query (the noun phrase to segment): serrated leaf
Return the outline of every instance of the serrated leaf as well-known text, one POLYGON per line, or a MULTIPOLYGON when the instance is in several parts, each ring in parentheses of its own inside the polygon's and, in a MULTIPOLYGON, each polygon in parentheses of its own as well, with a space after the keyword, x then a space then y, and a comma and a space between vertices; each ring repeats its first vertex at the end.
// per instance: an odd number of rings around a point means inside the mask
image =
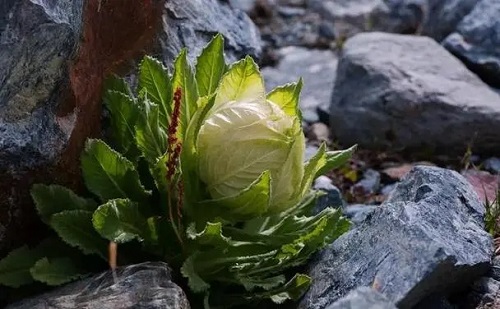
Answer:
POLYGON ((174 93, 179 87, 181 90, 181 96, 180 119, 177 133, 177 137, 182 141, 185 130, 186 131, 190 121, 197 109, 198 92, 198 88, 195 77, 191 67, 188 62, 187 57, 187 50, 183 49, 175 60, 174 64, 173 85, 173 89, 174 93))
POLYGON ((358 146, 353 146, 345 150, 333 151, 326 151, 326 164, 321 167, 317 172, 315 178, 316 178, 331 170, 338 168, 348 162, 358 146))
POLYGON ((141 113, 135 127, 136 142, 138 147, 147 161, 151 164, 155 163, 162 155, 166 153, 168 145, 167 144, 167 135, 160 125, 159 116, 159 106, 151 102, 148 98, 144 98, 141 113))
POLYGON ((105 94, 109 91, 115 91, 123 93, 123 94, 128 96, 132 96, 133 94, 127 82, 122 78, 121 78, 114 74, 110 74, 106 79, 104 83, 104 87, 103 88, 105 89, 104 94, 105 94))
POLYGON ((284 112, 288 115, 292 116, 296 116, 302 119, 300 108, 299 106, 300 94, 303 85, 302 78, 296 83, 291 83, 281 86, 274 88, 267 96, 267 100, 271 101, 281 107, 284 112))
POLYGON ((283 286, 274 290, 260 294, 267 299, 268 297, 275 303, 280 304, 288 300, 297 300, 301 298, 304 293, 308 290, 311 283, 311 278, 306 275, 302 274, 296 274, 292 279, 283 286))
POLYGON ((271 175, 270 171, 264 171, 256 180, 245 189, 238 194, 234 196, 200 202, 199 207, 211 215, 207 218, 214 218, 218 217, 232 221, 247 220, 264 214, 268 211, 271 192, 271 175))
POLYGON ((84 254, 96 254, 106 259, 107 242, 103 239, 100 236, 94 229, 92 223, 92 212, 83 210, 68 210, 53 215, 50 220, 49 224, 65 242, 71 246, 79 248, 84 254))
POLYGON ((239 282, 242 284, 247 291, 251 291, 256 288, 261 288, 267 290, 273 289, 280 285, 284 283, 286 279, 284 275, 277 275, 279 276, 263 277, 265 278, 257 277, 238 277, 239 282))
POLYGON ((247 243, 230 240, 232 239, 223 235, 222 223, 218 222, 213 223, 211 222, 207 222, 204 230, 198 233, 196 231, 195 224, 191 224, 186 231, 187 238, 194 241, 198 244, 201 245, 217 247, 240 246, 247 243))
POLYGON ((82 277, 85 273, 73 264, 70 258, 64 257, 59 258, 53 258, 49 260, 48 258, 43 258, 37 261, 33 267, 31 268, 30 273, 35 280, 45 283, 49 285, 54 286, 60 285, 74 280, 82 277))
POLYGON ((191 290, 196 293, 202 292, 208 290, 211 286, 201 278, 195 269, 195 265, 194 261, 196 257, 196 252, 195 254, 187 258, 183 264, 181 268, 181 272, 184 277, 188 279, 188 284, 191 290))
POLYGON ((135 133, 134 127, 139 114, 139 109, 132 97, 121 92, 115 91, 107 91, 103 100, 111 114, 111 129, 114 141, 120 152, 130 159, 134 161, 138 153, 134 143, 135 133))
POLYGON ((138 173, 133 164, 127 159, 117 152, 113 150, 101 140, 93 139, 89 139, 86 143, 85 149, 81 157, 83 176, 86 185, 89 190, 100 198, 102 202, 116 198, 129 198, 132 200, 146 203, 150 193, 146 191, 140 182, 138 173))
POLYGON ((34 184, 31 190, 31 196, 35 202, 36 208, 42 220, 43 221, 48 224, 51 216, 54 214, 67 210, 84 210, 93 211, 97 208, 97 204, 93 200, 80 197, 69 189, 58 185, 52 185, 34 184))
POLYGON ((140 241, 145 239, 150 240, 149 228, 147 219, 142 216, 136 203, 126 199, 113 199, 100 206, 95 212, 92 219, 94 228, 98 231, 101 236, 111 241, 118 243, 124 243, 136 239, 140 241))
POLYGON ((0 284, 15 288, 34 282, 30 272, 30 268, 35 264, 40 257, 40 253, 35 250, 29 249, 26 245, 10 252, 7 256, 0 261, 0 284))
POLYGON ((213 94, 217 88, 220 80, 226 69, 226 66, 224 58, 224 40, 221 34, 217 34, 203 50, 199 57, 197 58, 196 71, 196 79, 200 96, 204 96, 213 94))
POLYGON ((215 106, 230 101, 261 100, 265 98, 265 90, 263 81, 257 65, 251 57, 247 55, 247 57, 233 64, 223 76, 219 85, 215 101, 215 106))
POLYGON ((166 131, 172 110, 171 101, 172 103, 172 84, 167 70, 161 62, 149 56, 145 56, 140 64, 139 81, 139 90, 146 90, 148 98, 159 107, 159 116, 160 124, 165 131, 166 131))

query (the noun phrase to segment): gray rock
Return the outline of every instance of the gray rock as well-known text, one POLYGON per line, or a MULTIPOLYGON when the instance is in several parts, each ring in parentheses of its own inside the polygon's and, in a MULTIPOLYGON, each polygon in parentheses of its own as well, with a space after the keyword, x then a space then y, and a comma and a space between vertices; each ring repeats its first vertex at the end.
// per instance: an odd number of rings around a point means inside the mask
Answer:
POLYGON ((245 11, 247 13, 251 12, 254 8, 257 0, 228 0, 232 7, 245 11))
POLYGON ((389 302, 386 297, 381 294, 375 290, 371 288, 367 287, 361 287, 352 291, 347 295, 333 304, 327 307, 327 309, 396 309, 395 305, 389 302))
POLYGON ((377 171, 372 169, 367 169, 363 174, 362 179, 355 184, 352 188, 352 190, 356 192, 360 191, 364 194, 372 194, 377 193, 380 187, 381 177, 381 173, 377 171))
POLYGON ((399 308, 411 308, 428 297, 437 293, 445 294, 466 287, 476 279, 488 271, 493 247, 491 236, 485 231, 483 222, 485 210, 476 193, 463 177, 456 172, 435 167, 416 166, 401 182, 388 200, 374 211, 366 220, 338 239, 323 251, 310 265, 309 275, 314 279, 312 285, 299 305, 301 309, 313 309, 326 308, 335 301, 359 286, 371 286, 382 293, 399 308))
POLYGON ((466 63, 469 67, 486 81, 495 86, 500 86, 500 48, 500 21, 498 17, 500 14, 500 2, 496 0, 481 0, 474 8, 470 14, 466 16, 458 26, 457 30, 445 39, 443 45, 450 51, 466 63))
POLYGON ((496 256, 493 260, 492 265, 492 267, 490 271, 490 277, 498 281, 500 281, 500 256, 496 256))
MULTIPOLYGON (((331 91, 335 78, 335 72, 337 64, 337 58, 333 52, 328 50, 320 50, 308 49, 300 47, 286 47, 279 50, 278 53, 281 59, 279 63, 276 67, 264 67, 262 71, 268 92, 277 86, 292 82, 297 82, 302 76, 304 83, 301 95, 300 106, 304 114, 309 113, 316 114, 316 111, 319 106, 328 106, 331 95, 331 91)), ((306 121, 316 122, 319 119, 315 117, 306 121)))
POLYGON ((189 309, 190 305, 182 289, 171 281, 170 271, 165 263, 157 262, 148 262, 117 269, 117 279, 115 283, 111 270, 64 286, 44 294, 10 305, 6 309, 63 309, 76 308, 99 309, 103 308, 116 309, 138 308, 145 309, 189 309))
POLYGON ((45 1, 33 1, 23 0, 9 5, 9 1, 0 8, 0 51, 0 173, 17 171, 42 165, 53 160, 58 156, 68 140, 71 133, 71 125, 75 115, 71 115, 66 119, 58 119, 55 114, 60 92, 68 77, 67 70, 68 59, 72 56, 81 32, 81 24, 83 0, 45 1), (68 123, 69 131, 63 124, 68 123))
POLYGON ((500 95, 493 91, 454 57, 433 40, 426 37, 409 36, 374 32, 359 34, 347 41, 337 71, 337 76, 330 109, 333 134, 344 145, 358 144, 366 148, 408 150, 449 154, 463 154, 472 140, 474 153, 498 153, 500 149, 500 95))
POLYGON ((484 168, 489 171, 493 173, 500 174, 500 158, 496 157, 491 157, 484 161, 484 168))
POLYGON ((343 206, 345 203, 342 197, 340 190, 333 184, 331 179, 326 176, 320 176, 314 181, 313 189, 322 191, 326 194, 317 199, 316 205, 314 209, 314 213, 318 213, 327 208, 330 207, 338 208, 343 206))
POLYGON ((393 183, 385 186, 381 189, 380 193, 385 196, 388 196, 393 192, 397 185, 397 183, 393 183))
POLYGON ((215 33, 221 33, 225 39, 225 54, 227 61, 234 61, 247 55, 259 58, 262 51, 262 45, 258 29, 244 12, 237 9, 233 9, 227 1, 211 0, 196 0, 192 1, 176 0, 165 1, 165 11, 163 15, 163 31, 160 35, 159 39, 161 46, 163 60, 167 64, 171 64, 181 49, 185 46, 189 47, 188 53, 191 60, 195 59, 207 42, 211 40, 215 33))
POLYGON ((364 221, 373 213, 378 206, 359 204, 352 204, 342 208, 342 211, 343 215, 347 218, 355 225, 361 224, 364 221))

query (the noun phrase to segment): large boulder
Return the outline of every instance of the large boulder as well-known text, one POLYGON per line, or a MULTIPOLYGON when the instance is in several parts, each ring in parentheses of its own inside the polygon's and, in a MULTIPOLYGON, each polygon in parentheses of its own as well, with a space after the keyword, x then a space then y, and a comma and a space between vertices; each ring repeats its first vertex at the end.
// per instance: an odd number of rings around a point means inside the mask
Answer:
POLYGON ((482 0, 477 4, 472 12, 463 19, 454 33, 447 37, 443 44, 450 51, 466 63, 469 67, 486 81, 496 87, 500 87, 500 7, 500 2, 496 0, 482 0))
POLYGON ((492 238, 484 229, 484 221, 485 208, 472 188, 463 177, 456 172, 435 167, 417 166, 410 171, 385 203, 378 207, 363 221, 322 251, 310 265, 309 274, 312 278, 312 285, 301 302, 299 309, 324 309, 354 289, 363 286, 370 286, 383 294, 400 309, 411 308, 430 297, 457 293, 488 271, 493 250, 492 238))
POLYGON ((56 1, 24 0, 1 0, 0 5, 0 258, 9 249, 28 241, 35 241, 39 234, 36 217, 28 190, 34 182, 59 183, 75 189, 81 188, 79 158, 85 139, 90 136, 98 136, 101 132, 101 98, 103 81, 110 72, 126 73, 135 69, 132 64, 146 52, 156 54, 169 66, 182 47, 189 47, 191 60, 216 32, 220 32, 225 38, 226 56, 230 61, 248 54, 260 56, 260 40, 255 25, 241 12, 231 8, 227 2, 215 0, 199 0, 186 2, 181 0, 157 1, 150 0, 132 1, 124 6, 121 0, 92 1, 88 0, 60 0, 56 1))
POLYGON ((130 309, 134 308, 151 309, 189 309, 190 305, 183 290, 177 285, 171 281, 172 277, 167 264, 149 262, 141 264, 133 265, 117 269, 116 277, 109 271, 63 286, 45 294, 33 297, 8 306, 7 309, 62 309, 75 308, 98 309, 104 308, 109 309, 130 309))
POLYGON ((375 32, 359 34, 347 41, 339 62, 330 110, 332 132, 343 145, 359 144, 367 148, 417 151, 427 155, 432 152, 454 154, 464 154, 469 144, 476 153, 498 153, 500 149, 500 95, 492 90, 458 60, 432 39, 425 37, 409 36, 375 32))

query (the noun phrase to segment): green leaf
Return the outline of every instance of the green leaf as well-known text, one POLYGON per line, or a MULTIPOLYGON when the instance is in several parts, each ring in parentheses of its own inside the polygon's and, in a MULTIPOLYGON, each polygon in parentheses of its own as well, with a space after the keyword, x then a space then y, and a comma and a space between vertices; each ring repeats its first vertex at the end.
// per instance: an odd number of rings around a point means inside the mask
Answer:
POLYGON ((293 116, 297 116, 302 120, 301 113, 299 103, 300 98, 300 94, 303 84, 302 78, 296 83, 291 83, 278 87, 274 88, 267 96, 267 100, 271 101, 281 107, 284 112, 288 115, 293 116))
POLYGON ((202 96, 210 95, 214 93, 218 85, 220 80, 226 69, 226 66, 224 58, 224 40, 222 34, 217 34, 203 50, 200 56, 198 57, 196 67, 196 79, 199 90, 199 95, 202 96))
POLYGON ((198 87, 192 69, 187 60, 187 50, 183 49, 175 60, 174 64, 173 85, 173 89, 174 93, 179 87, 181 90, 181 99, 180 116, 177 136, 181 141, 185 131, 186 131, 190 121, 197 109, 198 91, 198 87))
POLYGON ((30 273, 30 269, 36 262, 40 258, 40 254, 35 250, 29 249, 26 245, 10 252, 7 256, 0 261, 0 284, 11 287, 16 288, 33 282, 33 279, 30 273))
POLYGON ((123 243, 128 242, 134 239, 141 241, 145 239, 149 240, 150 235, 147 219, 142 216, 136 203, 126 199, 114 199, 100 206, 93 215, 93 226, 104 238, 117 243, 123 243))
POLYGON ((92 223, 92 212, 83 210, 68 210, 53 215, 49 223, 50 225, 65 242, 71 246, 79 248, 84 254, 97 254, 106 260, 107 242, 103 239, 100 236, 94 229, 92 223))
POLYGON ((181 272, 184 277, 188 279, 188 284, 191 290, 195 293, 206 291, 210 288, 210 285, 202 279, 196 271, 196 267, 194 262, 196 258, 196 253, 186 259, 181 268, 181 272))
POLYGON ((86 274, 84 272, 74 265, 71 259, 64 257, 54 258, 49 260, 48 258, 43 258, 37 261, 35 265, 31 268, 30 272, 34 279, 52 286, 60 285, 74 280, 80 278, 86 274))
POLYGON ((277 275, 279 276, 265 277, 264 278, 258 277, 245 277, 243 276, 238 278, 241 283, 248 292, 256 288, 261 288, 267 290, 269 290, 277 287, 284 283, 286 279, 284 275, 277 275))
POLYGON ((271 291, 265 292, 259 295, 254 296, 256 297, 269 298, 275 303, 280 304, 288 300, 293 300, 295 301, 301 298, 308 289, 311 283, 311 278, 306 275, 302 274, 296 274, 292 279, 283 286, 271 291))
POLYGON ((271 192, 271 175, 270 171, 264 171, 252 184, 237 195, 229 197, 204 201, 200 203, 199 207, 210 214, 208 218, 210 219, 219 217, 231 221, 247 220, 264 214, 268 211, 271 192))
POLYGON ((198 202, 205 199, 203 185, 200 180, 198 173, 197 144, 197 138, 202 124, 206 116, 215 103, 215 95, 207 97, 203 97, 199 99, 200 107, 194 115, 188 127, 183 141, 180 164, 181 165, 185 194, 184 194, 186 202, 185 201, 184 210, 188 215, 193 216, 198 212, 197 205, 198 202))
POLYGON ((62 186, 56 185, 52 185, 34 184, 31 190, 31 195, 35 203, 38 212, 42 220, 43 221, 48 224, 52 215, 67 210, 81 210, 94 211, 97 207, 97 203, 90 199, 85 199, 77 195, 72 191, 62 186))
POLYGON ((151 164, 156 162, 162 155, 166 153, 168 145, 167 144, 167 136, 165 132, 159 124, 159 109, 157 105, 149 101, 147 97, 143 101, 141 114, 135 127, 136 142, 138 147, 147 161, 151 164))
POLYGON ((86 185, 89 190, 100 198, 102 202, 116 198, 129 198, 135 201, 146 203, 150 194, 144 188, 140 182, 138 173, 133 164, 128 160, 117 152, 113 150, 101 140, 93 139, 89 139, 86 144, 85 149, 81 159, 82 163, 83 177, 86 185))
POLYGON ((106 79, 104 83, 104 94, 105 96, 108 91, 115 91, 131 97, 133 96, 133 94, 127 82, 122 78, 121 78, 114 74, 110 74, 106 79))
POLYGON ((329 152, 326 151, 326 145, 323 143, 320 147, 317 153, 306 163, 304 171, 304 177, 301 185, 302 195, 304 195, 310 188, 314 179, 326 172, 339 167, 344 164, 348 162, 354 152, 356 147, 354 146, 346 150, 329 152))
POLYGON ((114 141, 120 151, 132 160, 135 160, 138 152, 133 142, 134 141, 135 133, 134 126, 137 120, 139 113, 139 109, 133 98, 121 92, 115 91, 107 91, 104 97, 104 101, 111 114, 111 128, 114 141))
POLYGON ((265 98, 265 90, 263 81, 257 65, 251 57, 247 55, 247 57, 233 64, 223 76, 217 90, 217 95, 215 101, 215 106, 231 101, 260 100, 265 98))
POLYGON ((160 124, 166 131, 172 110, 171 101, 172 103, 172 84, 167 69, 163 66, 161 62, 149 56, 145 56, 140 64, 139 81, 139 90, 144 89, 147 91, 148 98, 154 103, 159 106, 160 124))
POLYGON ((329 171, 337 168, 347 163, 350 159, 358 146, 353 146, 345 150, 335 151, 330 151, 326 152, 326 164, 324 165, 317 171, 316 176, 317 177, 329 171))

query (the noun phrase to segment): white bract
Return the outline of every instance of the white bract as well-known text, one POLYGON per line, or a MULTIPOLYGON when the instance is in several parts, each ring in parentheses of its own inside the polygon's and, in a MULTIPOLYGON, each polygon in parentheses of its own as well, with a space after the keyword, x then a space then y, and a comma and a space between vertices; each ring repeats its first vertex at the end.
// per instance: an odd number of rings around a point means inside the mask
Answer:
POLYGON ((212 198, 216 199, 235 196, 255 182, 264 172, 269 171, 271 180, 271 193, 269 205, 273 210, 282 209, 295 205, 300 199, 300 192, 299 187, 303 177, 304 139, 299 120, 297 116, 288 115, 276 104, 264 98, 258 98, 253 100, 230 101, 222 103, 214 107, 203 123, 198 136, 199 169, 200 177, 206 184, 212 198))

